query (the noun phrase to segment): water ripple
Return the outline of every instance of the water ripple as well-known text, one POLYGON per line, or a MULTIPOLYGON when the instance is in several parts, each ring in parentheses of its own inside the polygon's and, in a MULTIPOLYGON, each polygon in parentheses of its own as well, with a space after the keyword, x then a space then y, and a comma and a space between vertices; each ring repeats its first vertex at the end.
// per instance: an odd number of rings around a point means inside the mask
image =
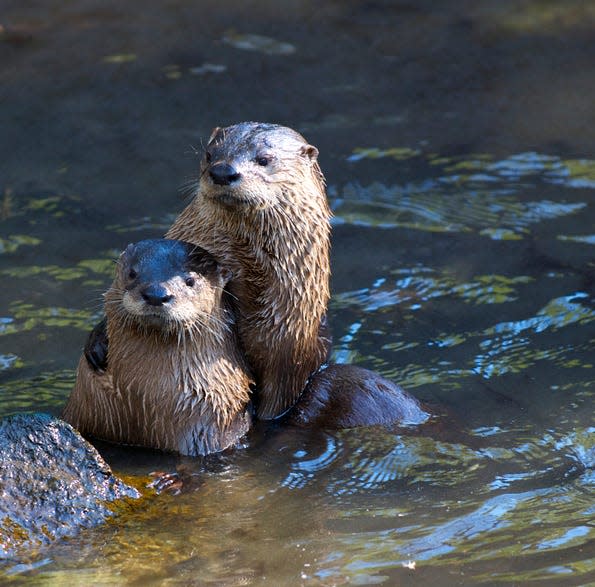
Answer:
MULTIPOLYGON (((442 170, 444 174, 404 184, 388 186, 378 182, 365 186, 358 183, 347 183, 341 190, 331 189, 331 204, 335 217, 334 222, 379 227, 403 227, 435 232, 464 232, 475 231, 492 239, 506 240, 523 238, 531 226, 547 220, 575 214, 588 206, 587 202, 563 202, 546 199, 533 200, 524 198, 540 183, 558 185, 574 189, 591 189, 595 187, 595 162, 588 160, 566 160, 534 153, 521 153, 496 162, 487 156, 465 159, 425 157, 426 161, 437 170, 442 170), (522 189, 523 199, 518 197, 522 189)), ((401 161, 407 156, 424 159, 419 152, 403 153, 395 150, 357 149, 348 161, 355 162, 370 159, 393 159, 401 161)))

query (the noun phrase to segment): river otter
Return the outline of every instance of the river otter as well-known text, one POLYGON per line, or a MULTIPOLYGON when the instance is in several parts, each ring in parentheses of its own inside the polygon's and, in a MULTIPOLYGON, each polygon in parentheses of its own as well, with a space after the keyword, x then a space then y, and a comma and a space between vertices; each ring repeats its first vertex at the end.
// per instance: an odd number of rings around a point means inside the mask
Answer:
POLYGON ((329 296, 330 212, 326 198, 324 178, 317 162, 318 150, 292 129, 272 124, 248 122, 214 130, 205 149, 196 196, 176 220, 165 236, 190 242, 205 248, 224 266, 230 268, 235 277, 228 288, 238 301, 238 329, 245 355, 257 381, 256 414, 263 419, 275 418, 290 408, 301 394, 309 378, 326 361, 330 342, 325 332, 325 318, 329 296))
MULTIPOLYGON (((119 258, 114 281, 105 296, 105 307, 109 344, 105 372, 91 368, 84 355, 79 362, 76 384, 63 413, 63 418, 84 434, 106 440, 179 452, 186 455, 201 455, 220 451, 236 443, 249 429, 251 420, 249 411, 251 376, 237 345, 233 310, 224 289, 232 273, 220 266, 210 254, 194 245, 172 240, 145 240, 128 246, 119 258)), ((99 339, 99 349, 104 341, 99 339)))
MULTIPOLYGON (((292 129, 272 124, 242 123, 227 128, 214 130, 205 150, 197 193, 166 235, 191 242, 207 250, 225 267, 230 268, 235 277, 227 286, 237 306, 239 341, 257 382, 258 400, 257 415, 265 420, 286 413, 289 421, 298 425, 341 427, 395 423, 420 423, 428 417, 416 401, 395 384, 370 371, 355 366, 335 365, 321 370, 327 358, 330 341, 325 335, 326 308, 329 297, 329 260, 330 214, 324 189, 324 179, 317 162, 318 151, 292 129)), ((107 367, 107 334, 100 325, 92 333, 85 350, 88 363, 96 373, 107 367)))

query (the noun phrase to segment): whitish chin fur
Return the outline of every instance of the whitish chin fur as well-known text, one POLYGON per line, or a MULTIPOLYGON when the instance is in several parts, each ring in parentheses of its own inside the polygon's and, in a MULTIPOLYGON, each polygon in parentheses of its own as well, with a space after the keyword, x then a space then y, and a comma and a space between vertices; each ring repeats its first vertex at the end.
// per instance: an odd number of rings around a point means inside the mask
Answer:
POLYGON ((253 203, 248 199, 239 197, 229 192, 223 192, 221 193, 212 193, 207 196, 216 203, 231 207, 245 206, 248 207, 253 203))

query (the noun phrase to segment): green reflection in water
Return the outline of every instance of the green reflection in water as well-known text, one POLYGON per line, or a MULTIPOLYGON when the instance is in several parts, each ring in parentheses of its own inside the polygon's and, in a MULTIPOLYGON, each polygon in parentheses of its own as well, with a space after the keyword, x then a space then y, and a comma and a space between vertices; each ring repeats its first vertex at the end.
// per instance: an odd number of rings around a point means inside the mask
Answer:
MULTIPOLYGON (((469 453, 470 463, 482 456, 491 463, 488 468, 471 465, 464 475, 466 492, 444 492, 423 503, 424 509, 416 511, 410 500, 401 500, 402 506, 392 511, 384 507, 375 508, 368 500, 367 507, 344 509, 340 523, 332 524, 335 539, 341 543, 320 565, 329 575, 352 574, 378 578, 391 569, 398 569, 408 561, 416 561, 418 568, 458 565, 462 570, 470 558, 474 566, 465 575, 494 580, 494 568, 507 569, 500 576, 518 577, 516 573, 509 573, 510 565, 482 566, 482 563, 518 556, 520 548, 525 558, 522 570, 536 577, 551 577, 549 563, 536 560, 528 564, 530 557, 548 551, 559 551, 566 554, 569 549, 576 549, 576 558, 584 562, 584 549, 595 533, 589 522, 595 512, 588 488, 593 482, 592 470, 580 473, 580 465, 574 466, 579 476, 566 482, 556 483, 559 475, 562 480, 568 470, 569 459, 564 450, 595 431, 591 428, 580 430, 577 436, 558 439, 550 434, 534 441, 530 431, 514 430, 498 434, 500 442, 507 444, 512 440, 511 447, 490 447, 473 452, 469 448, 437 443, 422 450, 430 459, 432 451, 452 456, 436 466, 437 471, 465 465, 465 453, 469 453), (383 520, 383 529, 365 533, 365 527, 374 527, 377 516, 383 520), (359 532, 353 532, 353 527, 364 528, 359 532), (506 474, 498 475, 500 465, 506 474)), ((564 559, 580 575, 591 569, 580 561, 576 567, 570 556, 564 559)), ((427 482, 441 485, 439 477, 434 480, 431 473, 427 482)), ((381 470, 376 479, 384 477, 381 470)))
MULTIPOLYGON (((567 555, 568 549, 576 549, 576 559, 585 561, 583 550, 595 532, 588 522, 594 510, 587 487, 594 481, 591 472, 585 471, 574 480, 558 483, 568 469, 569 459, 563 451, 569 441, 549 435, 535 441, 529 430, 511 430, 507 433, 499 432, 496 439, 510 447, 490 447, 473 452, 467 447, 442 443, 418 445, 416 458, 424 465, 424 452, 431 464, 431 454, 443 454, 446 458, 437 460, 435 470, 439 475, 435 479, 430 467, 428 482, 437 488, 432 500, 422 491, 419 504, 401 489, 398 508, 376 507, 370 498, 364 499, 365 507, 346 506, 337 520, 327 523, 333 532, 333 550, 318 565, 319 576, 329 577, 345 576, 365 578, 367 584, 398 570, 409 561, 415 561, 418 569, 436 568, 465 569, 470 559, 473 566, 465 571, 467 578, 495 580, 494 569, 505 569, 501 576, 517 577, 503 561, 523 555, 522 571, 537 577, 551 577, 550 557, 532 561, 530 556, 553 550, 567 555), (465 490, 445 491, 439 473, 465 465, 469 468, 463 473, 465 490), (490 463, 489 467, 473 466, 480 456, 490 463), (504 476, 497 473, 500 468, 506 472, 504 476), (382 519, 382 528, 378 527, 377 519, 382 519)), ((565 555, 565 560, 580 576, 590 569, 581 561, 576 565, 565 555)), ((378 483, 386 482, 383 462, 376 460, 381 469, 375 478, 378 483)), ((405 443, 413 442, 411 438, 402 438, 405 443)))
MULTIPOLYGON (((589 494, 595 480, 585 474, 573 482, 562 476, 543 482, 549 469, 558 466, 562 450, 592 465, 593 430, 578 428, 575 437, 539 437, 531 430, 503 430, 500 422, 496 433, 475 435, 488 441, 479 448, 461 442, 394 436, 370 443, 382 434, 375 430, 340 434, 321 452, 295 451, 295 459, 280 451, 280 463, 258 469, 263 454, 207 481, 196 494, 175 499, 161 498, 142 511, 70 544, 66 563, 42 577, 49 581, 79 583, 166 580, 250 583, 276 572, 295 579, 303 572, 324 584, 358 581, 391 583, 402 563, 411 560, 436 569, 439 578, 455 568, 480 581, 516 581, 525 576, 537 581, 572 570, 578 582, 588 568, 583 550, 591 537, 582 521, 595 515, 589 494), (557 570, 532 558, 543 552, 564 553, 564 567, 557 570), (507 569, 513 559, 522 559, 525 568, 495 576, 494 569, 507 569), (537 473, 537 488, 526 487, 537 473), (262 544, 276 545, 263 555, 262 544)), ((584 295, 570 294, 576 286, 549 296, 552 300, 525 311, 534 277, 478 274, 460 279, 447 271, 419 265, 393 271, 370 288, 338 294, 332 308, 350 312, 348 334, 338 340, 348 361, 367 360, 379 371, 411 388, 429 383, 446 390, 464 387, 471 379, 526 370, 541 362, 573 370, 551 381, 576 402, 579 387, 585 390, 584 405, 592 404, 592 339, 576 345, 593 321, 593 311, 584 295), (399 304, 406 320, 426 302, 444 302, 457 318, 456 301, 466 305, 460 323, 440 322, 440 334, 431 339, 399 339, 385 319, 399 304), (381 349, 388 358, 365 357, 366 337, 375 332, 373 353, 381 349), (402 369, 391 353, 417 351, 402 369), (487 318, 472 327, 465 320, 474 309, 487 318), (503 315, 513 301, 512 318, 503 315), (457 356, 444 354, 470 346, 457 356), (568 336, 571 327, 582 329, 568 336)), ((368 222, 360 213, 363 208, 376 225, 414 226, 429 231, 474 231, 490 240, 523 240, 536 223, 585 211, 586 203, 533 199, 522 202, 522 183, 541 173, 539 181, 576 188, 588 187, 593 180, 591 164, 574 166, 554 158, 525 156, 499 161, 481 156, 463 162, 448 158, 427 160, 441 175, 429 181, 386 191, 386 202, 375 201, 377 194, 353 188, 354 197, 369 196, 369 202, 351 202, 354 222, 368 222)), ((68 370, 5 383, 0 389, 2 414, 26 410, 60 410, 73 384, 75 372, 68 370)), ((91 328, 95 315, 66 308, 41 308, 20 302, 11 306, 11 315, 0 319, 0 335, 30 330, 33 326, 91 328)), ((10 270, 6 277, 29 278, 36 273, 60 281, 112 276, 112 256, 62 268, 56 265, 10 270)), ((373 155, 402 160, 422 156, 419 152, 395 149, 373 155)), ((165 230, 171 222, 145 218, 131 228, 165 230)), ((23 366, 16 354, 0 355, 0 368, 9 371, 23 366)), ((566 225, 559 240, 589 244, 590 237, 573 236, 566 225)), ((55 197, 30 208, 59 211, 55 197)), ((131 226, 110 228, 130 232, 131 226)), ((345 203, 335 200, 339 213, 345 203)), ((488 410, 481 416, 491 423, 488 410)))
POLYGON ((355 148, 353 154, 346 159, 353 162, 369 159, 389 158, 397 161, 414 157, 427 160, 430 165, 442 169, 445 174, 439 178, 444 183, 477 180, 481 182, 508 179, 516 180, 538 176, 549 183, 561 184, 574 188, 595 187, 595 160, 581 159, 563 159, 559 157, 530 152, 516 154, 499 160, 488 154, 470 155, 463 158, 438 156, 431 154, 423 154, 419 151, 406 148, 379 149, 373 148, 367 149, 355 148))
POLYGON ((6 317, 0 317, 0 334, 11 334, 17 331, 13 324, 14 320, 12 317, 4 316, 6 317))
POLYGON ((107 226, 106 230, 116 233, 128 233, 138 231, 147 231, 145 230, 157 231, 159 234, 164 233, 170 228, 177 216, 176 214, 167 214, 158 218, 147 216, 131 220, 129 223, 123 225, 121 224, 115 224, 107 226))
POLYGON ((522 338, 514 340, 506 338, 506 339, 487 340, 479 344, 483 352, 477 355, 474 361, 473 372, 481 374, 485 379, 509 373, 519 373, 527 370, 541 361, 546 361, 565 368, 575 368, 579 367, 592 368, 592 363, 576 357, 576 353, 582 348, 578 345, 569 345, 546 349, 533 348, 531 340, 522 338))
POLYGON ((566 2, 562 3, 550 0, 530 2, 518 6, 513 13, 506 11, 498 14, 492 13, 491 18, 496 28, 508 32, 551 37, 564 34, 570 34, 574 35, 583 28, 588 27, 595 17, 595 8, 590 2, 566 2))
POLYGON ((483 236, 487 236, 493 240, 521 240, 523 236, 513 231, 508 229, 496 228, 486 228, 478 232, 483 236))
MULTIPOLYGON (((595 344, 595 339, 588 340, 584 343, 560 345, 550 340, 551 348, 540 348, 533 338, 520 338, 478 339, 480 352, 473 356, 474 345, 469 352, 470 358, 456 362, 433 358, 426 361, 422 364, 413 363, 401 364, 396 360, 382 359, 376 356, 359 356, 360 360, 370 364, 390 379, 397 381, 408 389, 428 385, 436 385, 445 390, 453 390, 460 389, 466 385, 470 377, 480 375, 486 379, 507 374, 527 371, 541 362, 548 363, 558 368, 574 370, 573 377, 578 377, 576 369, 591 371, 594 367, 591 352, 595 344)), ((568 376, 560 372, 556 384, 568 376)), ((473 335, 469 335, 470 344, 474 344, 473 335)))
POLYGON ((28 203, 24 206, 24 210, 31 211, 41 211, 52 215, 55 217, 60 217, 64 214, 60 207, 63 199, 61 196, 53 195, 52 196, 33 198, 29 199, 28 203))
POLYGON ((376 359, 374 362, 374 368, 382 372, 384 376, 397 382, 407 389, 414 389, 421 386, 440 385, 442 389, 448 389, 452 390, 461 388, 465 377, 469 375, 467 370, 459 368, 445 369, 444 365, 428 364, 421 365, 417 364, 410 364, 395 366, 383 361, 376 359))
POLYGON ((542 221, 576 213, 586 207, 586 203, 576 203, 562 204, 546 200, 531 202, 520 202, 513 196, 495 193, 493 189, 475 190, 471 193, 453 193, 444 198, 437 197, 445 188, 421 186, 409 186, 405 188, 376 183, 366 187, 350 183, 344 187, 342 196, 331 203, 334 215, 334 224, 349 223, 365 226, 393 228, 398 227, 445 233, 478 231, 482 235, 493 239, 520 240, 527 232, 527 228, 542 221))
POLYGON ((10 277, 26 279, 32 276, 42 275, 50 277, 58 281, 68 281, 75 280, 97 275, 104 276, 112 276, 114 271, 114 256, 107 259, 89 259, 81 261, 77 265, 64 267, 55 265, 48 265, 38 266, 34 265, 14 267, 7 268, 0 271, 0 275, 5 275, 10 277))
POLYGON ((454 486, 463 479, 470 481, 476 477, 480 468, 488 462, 487 455, 477 452, 464 444, 438 441, 428 436, 395 435, 384 429, 372 428, 363 433, 345 430, 326 435, 326 444, 307 448, 295 452, 289 464, 289 472, 279 485, 295 490, 310 487, 317 491, 325 492, 335 497, 353 495, 362 490, 387 489, 393 481, 401 488, 414 487, 427 483, 442 487, 454 486))
POLYGON ((26 216, 28 220, 28 223, 33 226, 37 224, 47 224, 48 218, 62 218, 70 216, 74 217, 79 215, 81 198, 77 196, 57 194, 55 192, 47 191, 28 193, 13 193, 11 189, 8 194, 5 194, 2 204, 2 212, 0 219, 10 221, 11 218, 26 216))
POLYGON ((354 149, 353 154, 347 158, 349 161, 354 162, 364 159, 378 159, 387 157, 398 161, 405 160, 421 155, 420 151, 414 149, 398 147, 386 149, 383 150, 376 148, 358 148, 354 149))
POLYGON ((16 251, 19 247, 24 246, 34 246, 39 245, 42 241, 39 239, 31 236, 25 235, 11 235, 6 238, 0 238, 0 254, 5 253, 12 253, 16 251))
POLYGON ((0 404, 0 417, 4 417, 14 413, 23 412, 51 412, 56 415, 60 413, 74 385, 75 377, 75 371, 70 369, 53 372, 45 372, 30 378, 17 379, 5 382, 0 385, 0 396, 2 400, 0 404))
MULTIPOLYGON (((576 369, 585 370, 585 375, 595 367, 589 354, 595 346, 595 338, 583 344, 562 346, 546 349, 531 348, 530 341, 524 340, 515 345, 504 345, 497 347, 492 354, 482 353, 463 362, 456 362, 439 359, 430 359, 422 364, 418 363, 398 363, 398 361, 360 354, 357 355, 359 361, 368 364, 388 378, 398 382, 408 390, 424 386, 437 386, 438 390, 451 391, 463 389, 478 375, 485 379, 507 374, 516 374, 528 371, 539 364, 552 365, 559 369, 572 370, 573 379, 580 377, 583 386, 592 385, 592 381, 577 373, 576 369)), ((556 379, 552 381, 552 388, 571 388, 576 393, 577 383, 561 385, 567 375, 559 372, 556 379)), ((523 391, 521 386, 517 392, 522 396, 523 391)))
POLYGON ((394 313, 396 305, 403 304, 417 311, 423 303, 442 297, 447 297, 476 305, 509 303, 521 297, 517 288, 532 283, 533 279, 526 276, 510 278, 498 275, 476 276, 470 281, 461 284, 448 275, 444 276, 423 267, 394 271, 397 276, 403 271, 407 276, 396 280, 393 285, 386 280, 377 280, 372 287, 356 291, 336 294, 332 305, 333 311, 348 309, 361 313, 361 317, 351 328, 349 334, 337 339, 334 357, 338 362, 365 362, 408 388, 437 384, 444 389, 459 389, 470 376, 479 375, 487 379, 506 374, 526 371, 543 361, 564 369, 593 369, 593 362, 589 349, 595 341, 582 337, 583 343, 562 344, 556 334, 560 329, 585 327, 595 322, 595 309, 589 304, 589 295, 583 291, 552 299, 533 315, 519 320, 498 322, 476 330, 464 330, 464 325, 457 331, 436 333, 430 340, 420 341, 405 340, 387 330, 387 326, 378 325, 385 339, 379 350, 400 353, 421 345, 444 352, 467 343, 468 349, 454 363, 446 356, 426 356, 424 364, 408 363, 374 355, 366 356, 362 353, 363 345, 357 338, 360 331, 369 337, 382 314, 394 313), (386 341, 391 336, 398 339, 386 341))
POLYGON ((115 268, 115 261, 120 253, 112 252, 107 259, 87 259, 78 263, 78 266, 88 270, 92 273, 102 275, 113 276, 115 268))
POLYGON ((64 328, 71 327, 87 331, 93 326, 100 314, 100 311, 94 313, 89 311, 62 307, 37 307, 32 304, 17 301, 10 304, 9 309, 12 316, 4 319, 4 323, 0 322, 0 335, 6 335, 30 331, 40 326, 64 328))
POLYGON ((589 294, 582 292, 578 292, 571 295, 553 299, 533 317, 524 320, 500 323, 484 331, 486 335, 499 334, 505 334, 518 335, 526 331, 531 331, 538 333, 550 328, 555 330, 575 323, 581 325, 587 324, 595 320, 595 310, 582 304, 576 300, 588 300, 589 294))

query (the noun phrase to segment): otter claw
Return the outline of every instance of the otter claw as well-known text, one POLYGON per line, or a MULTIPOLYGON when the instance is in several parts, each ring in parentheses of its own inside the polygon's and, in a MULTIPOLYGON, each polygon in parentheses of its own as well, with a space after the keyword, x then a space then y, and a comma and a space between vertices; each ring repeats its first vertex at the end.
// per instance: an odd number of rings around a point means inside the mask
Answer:
POLYGON ((158 494, 166 492, 176 495, 180 494, 184 483, 178 473, 169 473, 161 471, 150 472, 150 476, 155 478, 146 487, 154 489, 158 494))

